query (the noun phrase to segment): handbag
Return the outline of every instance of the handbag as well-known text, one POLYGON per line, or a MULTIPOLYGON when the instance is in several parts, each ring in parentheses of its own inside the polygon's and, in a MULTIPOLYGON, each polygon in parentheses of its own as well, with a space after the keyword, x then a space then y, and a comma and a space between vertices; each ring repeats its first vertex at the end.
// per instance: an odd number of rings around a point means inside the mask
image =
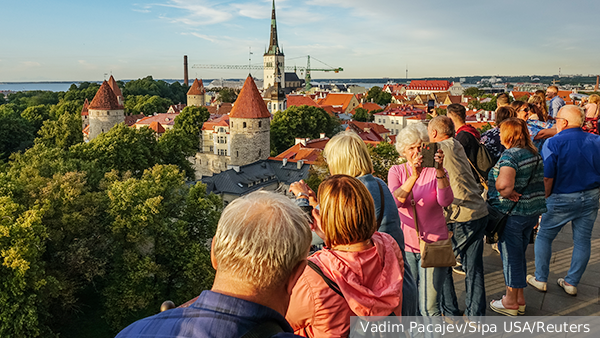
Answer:
MULTIPOLYGON (((418 224, 418 220, 416 208, 416 204, 411 190, 411 204, 413 211, 415 226, 415 228, 419 242, 421 257, 421 268, 440 267, 451 267, 456 265, 456 261, 451 240, 453 233, 448 230, 448 238, 444 240, 440 240, 430 243, 426 242, 421 239, 418 224)), ((408 169, 405 163, 405 168, 409 177, 408 169)))
MULTIPOLYGON (((517 205, 518 201, 514 203, 508 212, 504 213, 500 211, 495 207, 491 205, 488 200, 487 204, 488 214, 488 222, 485 229, 486 244, 493 244, 498 242, 503 233, 509 215, 517 205)), ((525 187, 529 186, 539 164, 540 158, 538 158, 534 169, 525 187)))

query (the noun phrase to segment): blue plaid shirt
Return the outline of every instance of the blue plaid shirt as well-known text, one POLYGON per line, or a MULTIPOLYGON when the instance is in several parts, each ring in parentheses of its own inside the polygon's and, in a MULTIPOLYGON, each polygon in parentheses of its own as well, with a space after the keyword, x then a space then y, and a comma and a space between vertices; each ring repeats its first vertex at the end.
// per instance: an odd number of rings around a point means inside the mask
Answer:
POLYGON ((196 301, 187 308, 178 308, 165 311, 150 317, 142 319, 130 325, 118 334, 117 338, 133 337, 148 338, 152 337, 161 338, 189 337, 218 338, 240 337, 259 324, 268 321, 274 321, 285 331, 272 336, 277 338, 296 337, 291 327, 282 315, 276 311, 263 305, 210 291, 203 291, 196 301))

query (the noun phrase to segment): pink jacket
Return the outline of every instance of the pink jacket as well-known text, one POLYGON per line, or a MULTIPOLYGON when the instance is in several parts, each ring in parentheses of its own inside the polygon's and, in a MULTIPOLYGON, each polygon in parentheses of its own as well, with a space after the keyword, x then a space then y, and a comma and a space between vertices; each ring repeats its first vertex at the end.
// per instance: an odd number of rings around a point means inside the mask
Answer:
POLYGON ((297 335, 308 337, 348 337, 350 328, 350 316, 387 316, 391 314, 401 315, 402 301, 402 288, 404 269, 402 254, 395 240, 388 234, 376 232, 372 237, 375 247, 359 252, 348 252, 324 249, 313 254, 309 259, 320 267, 324 274, 337 283, 345 298, 332 291, 319 274, 307 266, 293 290, 286 318, 297 335))

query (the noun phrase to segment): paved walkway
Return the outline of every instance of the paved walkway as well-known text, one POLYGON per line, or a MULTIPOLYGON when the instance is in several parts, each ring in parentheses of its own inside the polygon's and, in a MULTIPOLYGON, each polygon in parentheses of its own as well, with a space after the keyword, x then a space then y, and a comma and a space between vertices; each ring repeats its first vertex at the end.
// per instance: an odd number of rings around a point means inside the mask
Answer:
MULTIPOLYGON (((570 264, 573 245, 571 223, 567 224, 559 234, 553 243, 553 252, 551 261, 547 292, 540 292, 529 285, 525 290, 525 296, 527 304, 526 315, 531 316, 600 316, 600 214, 594 226, 592 237, 592 246, 591 257, 587 268, 578 287, 578 295, 573 297, 565 293, 563 289, 556 283, 557 279, 565 276, 570 264)), ((500 255, 491 249, 491 245, 485 245, 484 254, 485 285, 488 304, 493 299, 498 299, 505 293, 505 286, 500 255)), ((464 310, 465 305, 464 276, 453 273, 460 309, 464 310)), ((534 246, 530 244, 526 252, 528 263, 528 273, 533 275, 535 271, 534 258, 534 246)), ((486 315, 499 315, 489 309, 489 304, 486 315)))

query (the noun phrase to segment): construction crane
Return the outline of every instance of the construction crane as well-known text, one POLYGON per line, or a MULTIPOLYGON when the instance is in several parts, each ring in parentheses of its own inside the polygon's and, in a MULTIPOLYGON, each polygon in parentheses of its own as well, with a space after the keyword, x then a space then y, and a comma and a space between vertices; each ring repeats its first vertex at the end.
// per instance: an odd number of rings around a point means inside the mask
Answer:
MULTIPOLYGON (((305 73, 305 91, 311 90, 311 72, 315 71, 332 72, 338 73, 344 69, 340 67, 335 68, 328 65, 331 68, 311 68, 310 61, 310 54, 307 57, 307 67, 298 66, 288 66, 284 67, 283 66, 284 70, 297 72, 295 71, 299 70, 305 73)), ((262 65, 222 65, 200 64, 196 64, 191 67, 193 68, 216 69, 243 70, 262 70, 266 68, 273 68, 271 67, 266 67, 262 65)), ((322 61, 316 60, 324 64, 322 61)))

